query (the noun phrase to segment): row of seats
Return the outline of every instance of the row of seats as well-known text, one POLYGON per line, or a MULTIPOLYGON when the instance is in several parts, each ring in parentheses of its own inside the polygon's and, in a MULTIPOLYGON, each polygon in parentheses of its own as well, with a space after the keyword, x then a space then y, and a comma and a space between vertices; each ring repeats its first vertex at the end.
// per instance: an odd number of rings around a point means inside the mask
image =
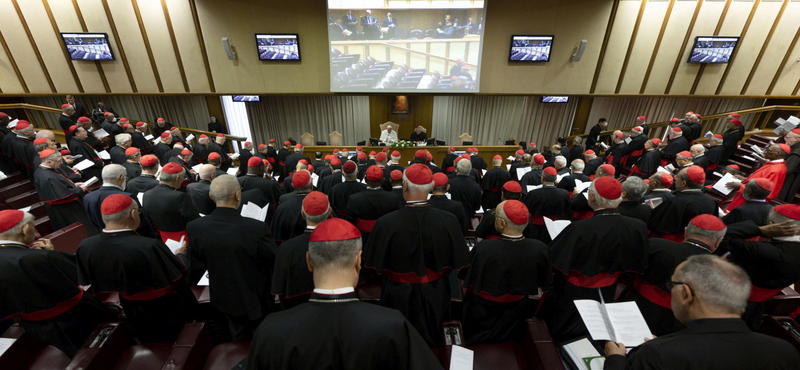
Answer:
POLYGON ((394 66, 394 62, 380 62, 371 56, 362 61, 359 61, 346 68, 343 72, 339 72, 334 79, 334 87, 341 89, 372 89, 379 83, 394 66))
POLYGON ((546 53, 539 52, 535 52, 529 53, 516 50, 512 50, 511 54, 512 54, 510 59, 513 61, 529 61, 542 60, 546 60, 548 56, 546 53))
POLYGON ((713 63, 722 60, 727 60, 730 58, 730 54, 714 55, 701 52, 694 52, 690 58, 690 62, 713 63))
POLYGON ((91 60, 96 59, 103 59, 111 57, 106 53, 95 53, 77 49, 69 48, 69 51, 72 59, 87 59, 91 60))

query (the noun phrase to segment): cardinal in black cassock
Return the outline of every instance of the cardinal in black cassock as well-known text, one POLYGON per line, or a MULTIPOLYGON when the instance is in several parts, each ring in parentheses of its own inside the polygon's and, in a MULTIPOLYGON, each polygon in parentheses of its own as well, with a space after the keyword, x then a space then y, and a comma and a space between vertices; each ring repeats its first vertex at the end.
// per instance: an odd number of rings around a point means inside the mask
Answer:
MULTIPOLYGON (((553 167, 549 167, 544 170, 542 187, 528 192, 523 201, 531 215, 531 225, 527 237, 539 240, 545 243, 550 243, 551 239, 550 235, 545 224, 544 216, 553 220, 568 220, 570 216, 570 206, 571 200, 567 190, 555 187, 556 171, 553 167)), ((582 196, 580 193, 575 195, 582 196)))
POLYGON ((706 214, 717 215, 719 207, 717 201, 709 195, 704 194, 701 190, 705 181, 705 173, 700 166, 692 166, 687 169, 681 171, 675 181, 678 191, 673 198, 667 198, 657 207, 652 212, 648 223, 648 227, 651 233, 651 237, 660 237, 682 243, 684 229, 691 219, 700 214, 706 214))
POLYGON ((295 192, 284 194, 281 198, 280 204, 277 208, 271 222, 271 229, 275 239, 278 242, 283 242, 303 233, 307 225, 301 215, 302 204, 303 200, 313 188, 311 181, 310 173, 304 169, 294 174, 292 180, 292 185, 296 188, 295 192))
POLYGON ((331 206, 339 217, 344 218, 348 216, 347 208, 352 195, 366 190, 366 185, 357 181, 357 175, 354 175, 357 169, 355 162, 348 161, 341 167, 345 177, 349 176, 353 176, 352 180, 345 179, 345 181, 332 187, 330 191, 330 198, 331 206))
POLYGON ((19 323, 26 332, 36 338, 63 351, 68 357, 73 357, 98 324, 111 321, 115 318, 107 307, 90 294, 83 291, 78 285, 76 258, 71 254, 49 250, 29 249, 29 244, 33 243, 35 236, 33 216, 17 210, 2 210, 0 214, 0 233, 6 233, 21 223, 26 222, 18 234, 6 237, 0 244, 0 322, 9 319, 19 323))
POLYGON ((671 137, 667 145, 661 149, 662 157, 661 161, 661 165, 664 166, 674 160, 678 153, 689 150, 689 145, 687 139, 683 135, 683 130, 679 127, 677 127, 672 129, 670 136, 671 137))
POLYGON ((159 185, 159 182, 153 173, 155 172, 158 166, 158 159, 153 155, 144 155, 139 161, 139 163, 142 167, 143 171, 147 171, 152 173, 147 173, 143 172, 135 178, 128 180, 126 184, 126 190, 138 197, 138 194, 145 192, 159 185))
POLYGON ((421 334, 428 344, 432 346, 438 342, 441 321, 449 319, 451 290, 459 287, 451 287, 447 276, 450 271, 457 271, 468 265, 468 250, 456 217, 449 213, 434 208, 427 204, 426 198, 433 184, 432 174, 426 166, 417 164, 405 170, 404 187, 407 194, 405 207, 380 218, 373 229, 364 251, 363 266, 382 275, 384 279, 381 295, 381 305, 400 310, 421 334))
MULTIPOLYGON (((468 218, 461 203, 457 201, 449 199, 445 194, 449 188, 447 175, 443 173, 437 173, 433 175, 434 187, 428 200, 428 203, 433 207, 445 211, 454 215, 458 219, 461 226, 462 234, 466 235, 469 228, 470 217, 468 218)), ((402 194, 402 185, 400 188, 400 194, 402 194)))
POLYGON ((622 189, 620 183, 612 177, 603 177, 595 180, 589 190, 589 203, 596 210, 591 218, 574 222, 565 228, 550 245, 550 257, 554 270, 554 279, 553 290, 543 297, 544 301, 538 314, 544 318, 555 340, 569 339, 587 334, 587 330, 581 319, 573 302, 577 299, 590 299, 599 301, 599 289, 607 303, 613 301, 617 280, 622 273, 642 274, 646 264, 646 252, 647 228, 644 222, 618 214, 615 206, 621 201, 622 189))
MULTIPOLYGON (((501 233, 498 232, 495 227, 496 216, 495 218, 496 209, 486 209, 483 216, 475 230, 476 236, 483 239, 497 239, 501 237, 501 233)), ((509 180, 502 186, 501 201, 514 200, 520 200, 521 202, 523 196, 522 189, 518 182, 511 180, 509 180)), ((523 235, 529 235, 531 224, 523 231, 523 235)))
POLYGON ((58 230, 77 222, 82 223, 87 229, 88 235, 94 235, 99 232, 92 223, 84 210, 81 197, 84 193, 84 188, 77 186, 57 170, 61 160, 61 154, 51 149, 46 149, 39 153, 42 163, 34 174, 34 185, 40 199, 44 202, 47 213, 54 230, 58 230))
POLYGON ((661 153, 657 148, 660 143, 660 139, 655 138, 645 143, 645 152, 639 159, 632 170, 632 174, 641 178, 644 179, 648 178, 656 172, 661 164, 661 153))
POLYGON ((738 146, 738 142, 743 139, 743 133, 739 128, 743 128, 741 120, 733 119, 728 122, 727 131, 723 135, 723 141, 722 145, 724 150, 718 163, 724 163, 735 153, 738 146))
POLYGON ((787 145, 790 145, 790 152, 784 159, 787 169, 787 173, 778 197, 778 199, 782 200, 788 203, 792 203, 795 196, 800 188, 800 128, 796 128, 784 136, 784 140, 787 140, 787 145), (792 144, 788 144, 794 141, 796 141, 792 144))
POLYGON ((403 207, 403 200, 394 193, 383 191, 381 187, 383 179, 383 172, 378 165, 373 165, 367 169, 365 178, 367 182, 367 187, 364 191, 354 194, 349 198, 347 208, 347 217, 361 232, 365 244, 369 239, 371 232, 379 218, 403 207))
POLYGON ((159 185, 144 193, 142 205, 147 216, 154 228, 159 232, 161 239, 165 242, 169 239, 179 241, 186 237, 186 224, 200 217, 186 192, 177 191, 181 187, 184 177, 184 168, 178 164, 170 162, 163 166, 159 185))
POLYGON ((529 221, 529 213, 523 203, 515 200, 501 202, 496 209, 498 230, 502 234, 499 239, 485 240, 477 244, 470 253, 470 266, 460 271, 459 276, 467 290, 463 300, 463 322, 466 339, 468 344, 519 340, 523 331, 526 314, 534 309, 528 299, 528 295, 537 295, 540 287, 547 290, 552 274, 547 245, 538 240, 526 239, 522 234, 529 221))
POLYGON ((722 219, 725 224, 728 225, 748 220, 752 221, 758 226, 763 226, 767 224, 769 213, 773 210, 773 206, 766 201, 767 196, 773 191, 773 185, 771 181, 765 178, 757 178, 745 185, 742 194, 747 201, 739 206, 729 211, 722 219))
POLYGON ((501 189, 504 184, 511 179, 511 175, 506 169, 502 167, 502 162, 503 158, 499 155, 495 155, 493 159, 494 168, 487 170, 481 181, 482 194, 481 205, 484 210, 494 209, 501 200, 501 189))
POLYGON ((308 302, 292 309, 269 315, 259 327, 251 344, 248 356, 242 364, 246 370, 277 369, 362 369, 366 370, 417 369, 441 369, 441 365, 412 325, 397 311, 359 301, 354 289, 358 280, 361 258, 360 232, 345 220, 333 218, 320 224, 309 237, 309 257, 308 268, 313 269, 315 288, 308 302))
POLYGON ((455 148, 451 146, 448 148, 448 152, 444 159, 443 158, 441 169, 446 173, 455 171, 455 167, 454 162, 457 157, 458 157, 455 153, 455 148))
POLYGON ((192 320, 197 302, 187 283, 189 259, 185 256, 185 248, 179 248, 175 254, 162 242, 156 239, 139 236, 133 231, 141 224, 136 207, 131 197, 119 193, 106 198, 101 207, 106 227, 101 234, 82 241, 76 254, 78 261, 78 281, 80 285, 91 285, 94 293, 119 293, 120 301, 131 329, 142 343, 165 342, 174 342, 185 323, 192 320))

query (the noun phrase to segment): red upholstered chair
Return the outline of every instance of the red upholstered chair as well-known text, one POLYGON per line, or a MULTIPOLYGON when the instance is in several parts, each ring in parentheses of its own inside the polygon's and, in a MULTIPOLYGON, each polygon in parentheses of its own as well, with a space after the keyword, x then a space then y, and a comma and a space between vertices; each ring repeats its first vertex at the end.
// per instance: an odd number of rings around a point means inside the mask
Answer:
POLYGON ((762 326, 760 330, 761 333, 785 340, 792 344, 799 353, 800 351, 800 325, 789 317, 779 316, 772 316, 764 315, 762 326))
POLYGON ((23 369, 36 370, 64 369, 70 362, 70 358, 60 350, 52 346, 46 346, 36 353, 30 360, 23 369))
POLYGON ((2 336, 2 338, 11 339, 15 340, 10 346, 0 357, 0 368, 7 370, 19 370, 26 369, 29 361, 37 356, 38 352, 48 345, 34 338, 26 333, 18 324, 13 324, 2 336))
POLYGON ((118 323, 106 323, 98 326, 83 345, 66 368, 69 370, 92 370, 109 369, 113 366, 124 351, 134 344, 131 336, 126 326, 118 323))
POLYGON ((207 323, 199 322, 186 324, 172 348, 171 352, 164 365, 164 369, 175 370, 180 370, 201 369, 212 346, 209 327, 207 323))
POLYGON ((39 218, 34 221, 35 225, 35 229, 40 236, 49 234, 53 232, 52 224, 51 223, 49 217, 39 218))
POLYGON ((203 370, 231 369, 248 355, 250 344, 249 342, 232 342, 218 345, 212 348, 205 363, 203 370))
POLYGON ((129 348, 121 355, 112 369, 117 370, 159 369, 163 367, 172 349, 172 343, 148 343, 150 344, 138 345, 129 348))
POLYGON ((76 222, 62 229, 53 232, 42 237, 52 241, 55 250, 70 253, 76 253, 81 241, 87 238, 87 232, 84 225, 76 222))
POLYGON ((783 289, 780 293, 769 300, 765 309, 765 313, 775 316, 789 316, 800 308, 800 294, 793 289, 788 287, 783 289))

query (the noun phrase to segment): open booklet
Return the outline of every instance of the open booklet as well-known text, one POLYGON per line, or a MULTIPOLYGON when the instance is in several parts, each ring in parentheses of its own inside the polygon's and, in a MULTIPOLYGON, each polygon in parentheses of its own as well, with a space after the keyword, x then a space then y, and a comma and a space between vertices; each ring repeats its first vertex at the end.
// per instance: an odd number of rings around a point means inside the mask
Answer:
POLYGON ((561 346, 562 357, 572 370, 602 370, 604 366, 605 358, 588 337, 583 338, 566 343, 561 346))
POLYGON ((269 203, 262 208, 252 202, 248 202, 248 203, 244 205, 241 212, 241 216, 251 218, 260 221, 264 222, 266 218, 269 207, 269 203))
POLYGON ((636 347, 644 343, 646 337, 650 340, 653 336, 636 303, 632 302, 605 303, 600 292, 601 303, 594 300, 575 300, 574 303, 593 340, 608 340, 621 343, 628 347, 636 347))
POLYGON ((568 220, 556 220, 554 221, 547 217, 543 217, 545 224, 546 228, 551 239, 554 240, 566 227, 570 225, 571 222, 568 220))
POLYGON ((713 189, 725 195, 730 194, 733 189, 726 188, 726 184, 730 182, 734 182, 739 181, 731 174, 727 172, 724 176, 713 185, 713 189))

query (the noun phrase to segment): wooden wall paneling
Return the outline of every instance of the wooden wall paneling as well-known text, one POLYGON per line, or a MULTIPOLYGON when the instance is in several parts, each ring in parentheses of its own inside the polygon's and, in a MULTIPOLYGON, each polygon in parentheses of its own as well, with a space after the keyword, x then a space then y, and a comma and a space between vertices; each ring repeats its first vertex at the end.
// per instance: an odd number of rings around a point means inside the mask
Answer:
POLYGON ((621 78, 619 93, 624 94, 638 94, 643 86, 643 82, 650 66, 653 62, 652 58, 658 49, 658 44, 666 27, 668 19, 666 16, 670 14, 674 6, 674 1, 656 1, 652 0, 648 2, 635 39, 633 41, 634 45, 630 50, 630 60, 625 69, 624 74, 621 78))
POLYGON ((432 129, 433 104, 434 98, 432 95, 407 95, 409 102, 411 112, 407 114, 396 114, 392 113, 392 105, 395 99, 395 95, 372 95, 369 97, 370 119, 370 137, 379 137, 381 133, 379 125, 388 121, 394 122, 400 125, 398 132, 398 137, 408 139, 416 126, 422 126, 427 129, 427 134, 430 139, 436 136, 432 129))
POLYGON ((572 125, 573 132, 577 134, 584 133, 588 133, 591 129, 594 124, 593 122, 588 122, 589 116, 594 98, 590 96, 583 96, 581 97, 577 97, 578 101, 578 106, 576 109, 572 125))
POLYGON ((750 13, 742 29, 740 36, 739 44, 732 54, 729 62, 725 67, 714 94, 719 95, 726 80, 731 70, 731 68, 737 59, 737 56, 741 50, 747 35, 748 30, 750 30, 750 26, 758 10, 762 0, 754 0, 754 2, 750 13))
MULTIPOLYGON (((36 57, 40 65, 42 72, 48 83, 50 89, 52 93, 56 93, 56 88, 47 66, 43 59, 42 54, 36 40, 33 35, 26 19, 21 9, 17 0, 11 0, 20 22, 25 32, 36 57)), ((40 17, 39 17, 33 19, 42 19, 40 17)))
MULTIPOLYGON (((84 28, 75 6, 71 1, 51 1, 47 3, 59 32, 83 32, 84 28)), ((77 76, 84 93, 105 93, 106 91, 103 79, 101 77, 97 63, 84 61, 74 61, 70 60, 69 63, 77 76)), ((54 35, 62 52, 67 54, 60 35, 54 35)), ((78 93, 72 89, 68 91, 58 91, 61 93, 78 93)))
POLYGON ((178 44, 168 6, 166 0, 161 0, 162 9, 164 13, 165 20, 173 47, 174 53, 179 70, 185 93, 186 92, 190 92, 190 90, 183 63, 182 58, 178 44))
MULTIPOLYGON (((733 36, 746 37, 746 32, 745 28, 749 25, 756 11, 757 7, 756 2, 746 2, 735 1, 725 6, 729 9, 725 13, 725 17, 721 17, 716 29, 714 30, 716 36, 733 36)), ((722 64, 709 64, 702 66, 702 72, 698 74, 692 89, 690 93, 698 95, 712 95, 716 94, 717 88, 722 77, 729 66, 726 62, 722 64)))
MULTIPOLYGON (((44 73, 44 66, 38 62, 37 53, 27 36, 22 21, 17 13, 13 11, 4 12, 3 20, 0 24, 0 31, 5 36, 5 41, 8 46, 7 52, 12 55, 16 62, 21 75, 24 79, 29 91, 35 93, 51 93, 51 87, 44 73)), ((0 8, 10 10, 15 8, 12 0, 0 0, 0 8)))
POLYGON ((134 11, 139 28, 142 37, 152 70, 154 76, 158 87, 158 92, 164 92, 162 81, 159 73, 157 63, 156 63, 153 55, 152 46, 147 34, 147 32, 142 20, 141 12, 137 0, 131 0, 134 11))
POLYGON ((696 36, 707 35, 712 35, 725 7, 726 2, 705 0, 698 14, 697 21, 691 30, 686 46, 680 56, 681 60, 675 72, 675 77, 668 94, 690 94, 694 81, 702 66, 701 64, 695 64, 686 62, 696 36))
MULTIPOLYGON (((74 85, 78 92, 83 93, 84 91, 82 84, 73 64, 69 53, 63 44, 58 25, 54 17, 48 0, 42 0, 42 4, 50 22, 57 44, 57 48, 61 50, 66 62, 67 67, 73 77, 74 85)), ((59 91, 71 91, 68 85, 66 89, 59 89, 59 91)), ((59 73, 58 77, 62 77, 59 73)))
MULTIPOLYGON (((771 95, 779 80, 783 77, 783 81, 789 81, 793 82, 797 78, 784 78, 787 76, 782 76, 784 71, 784 70, 787 65, 794 55, 797 55, 797 42, 800 37, 800 27, 798 27, 792 40, 789 47, 786 48, 786 52, 782 61, 766 92, 767 95, 771 95)), ((790 95, 792 91, 791 87, 787 84, 782 84, 783 89, 778 88, 777 95, 790 95)), ((788 66, 790 67, 797 64, 796 59, 790 64, 788 66)))
POLYGON ((29 93, 29 90, 21 73, 14 57, 3 35, 2 29, 0 29, 0 45, 5 53, 0 54, 0 73, 6 78, 0 78, 0 93, 29 93))
POLYGON ((198 39, 199 47, 200 51, 206 72, 209 88, 211 92, 216 92, 215 84, 214 83, 209 61, 202 30, 197 12, 196 4, 195 0, 190 0, 189 3, 193 21, 195 27, 196 35, 198 39))
POLYGON ((643 94, 647 85, 653 66, 665 32, 669 23, 670 17, 675 4, 676 0, 670 0, 665 13, 664 14, 661 26, 657 37, 654 46, 652 47, 652 51, 648 65, 645 72, 639 92, 639 94, 643 94))
POLYGON ((646 7, 648 0, 641 0, 639 9, 630 38, 622 65, 619 74, 618 80, 616 85, 615 92, 617 94, 619 93, 624 79, 631 56, 631 54, 634 48, 640 26, 645 12, 646 7))
POLYGON ((662 38, 663 41, 653 51, 654 57, 648 78, 643 84, 645 94, 664 94, 665 89, 670 82, 671 76, 676 66, 675 60, 677 55, 681 54, 685 47, 681 42, 686 37, 687 29, 691 26, 692 22, 693 16, 697 8, 696 2, 690 1, 677 1, 673 4, 673 8, 667 21, 662 38))
POLYGON ((140 24, 147 32, 142 34, 149 39, 148 45, 152 53, 154 63, 157 67, 155 70, 165 92, 184 92, 184 85, 181 76, 180 64, 178 61, 178 52, 171 40, 171 36, 163 6, 160 0, 134 0, 134 4, 139 11, 141 21, 140 24))
POLYGON ((640 1, 620 1, 616 15, 616 19, 607 44, 602 65, 595 88, 594 93, 604 94, 614 94, 626 53, 626 50, 630 42, 632 33, 641 7, 640 1))
POLYGON ((602 69, 602 65, 605 58, 605 54, 608 43, 610 39, 619 6, 620 0, 614 0, 612 9, 609 18, 605 32, 603 41, 601 47, 600 53, 594 73, 590 90, 590 94, 595 92, 599 76, 602 69))
POLYGON ((789 48, 794 35, 796 32, 798 25, 797 21, 800 16, 800 3, 795 1, 785 1, 782 6, 783 11, 779 12, 762 49, 740 94, 765 94, 771 81, 780 65, 785 50, 789 48))
POLYGON ((157 82, 150 63, 145 42, 142 36, 136 17, 132 1, 114 1, 107 2, 109 11, 115 21, 115 32, 119 35, 117 39, 120 46, 124 44, 125 56, 125 60, 128 65, 132 84, 136 89, 138 93, 158 93, 159 91, 157 82))
MULTIPOLYGON (((78 19, 80 23, 81 29, 84 32, 88 32, 88 28, 83 13, 77 0, 72 0, 73 7, 78 19)), ((94 64, 97 70, 104 89, 106 93, 111 92, 110 86, 101 63, 95 60, 94 64)), ((83 63, 84 64, 88 64, 91 62, 83 63)), ((111 22, 108 23, 111 24, 111 22)), ((111 40, 108 41, 111 42, 111 40)))
POLYGON ((664 92, 664 94, 669 94, 677 74, 678 69, 680 66, 686 52, 687 46, 694 40, 691 40, 692 31, 695 25, 703 4, 703 0, 698 0, 691 18, 691 20, 686 29, 683 42, 677 54, 677 58, 672 70, 664 92))

